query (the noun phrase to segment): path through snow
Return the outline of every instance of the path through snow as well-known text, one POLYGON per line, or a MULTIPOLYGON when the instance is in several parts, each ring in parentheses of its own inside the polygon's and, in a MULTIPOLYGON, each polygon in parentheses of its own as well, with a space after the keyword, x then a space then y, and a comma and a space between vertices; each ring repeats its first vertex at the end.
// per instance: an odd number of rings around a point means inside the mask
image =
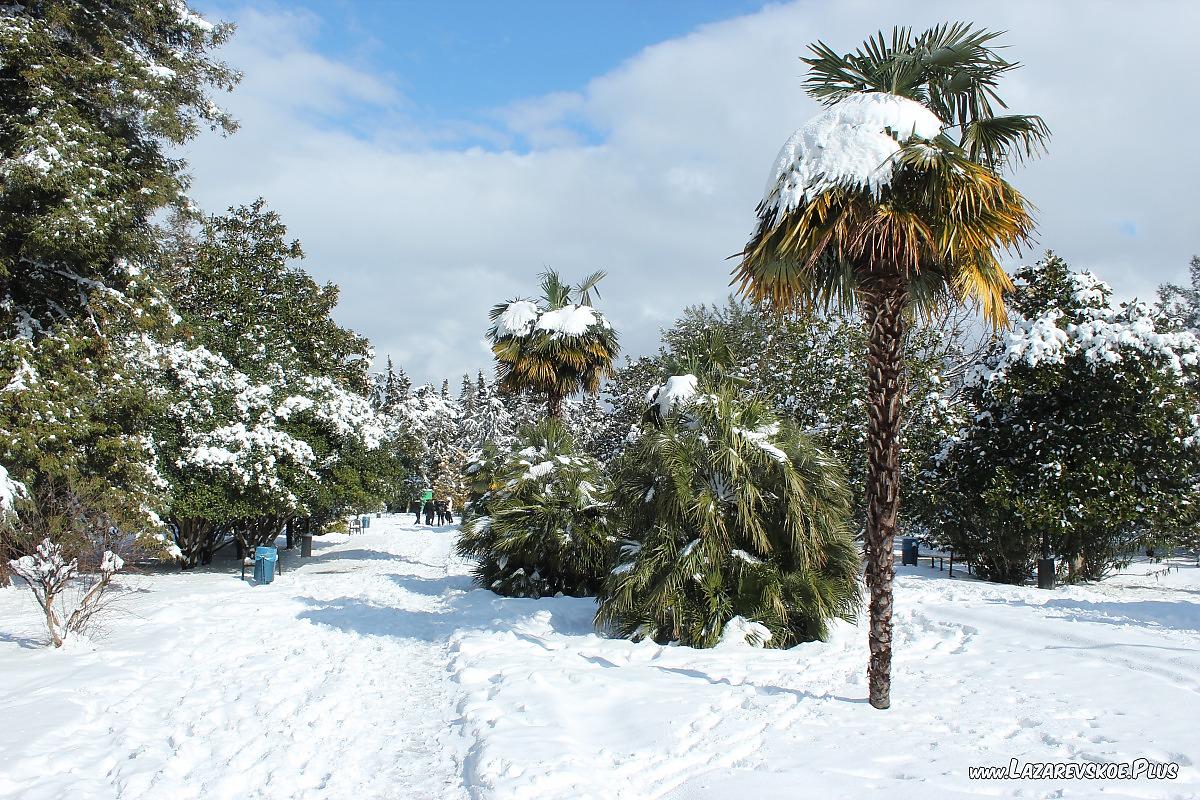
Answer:
POLYGON ((108 637, 56 651, 31 648, 37 618, 24 591, 0 591, 0 796, 27 798, 401 798, 411 800, 694 800, 888 797, 1200 797, 1195 721, 1200 715, 1200 569, 1189 565, 1161 580, 1133 573, 1095 587, 1042 591, 953 578, 926 566, 899 568, 896 599, 897 634, 893 709, 880 713, 865 704, 866 626, 837 624, 829 641, 773 652, 734 646, 702 651, 606 639, 592 632, 592 599, 506 599, 471 587, 467 566, 452 556, 453 529, 410 528, 405 517, 383 518, 361 535, 322 537, 310 562, 285 553, 285 573, 271 586, 242 585, 227 566, 204 572, 126 578, 125 614, 111 621, 108 637), (1129 761, 1141 757, 1181 764, 1179 778, 1169 781, 970 781, 967 766, 1029 762, 1129 761))
POLYGON ((269 587, 239 582, 233 564, 190 573, 127 577, 119 611, 95 645, 79 642, 63 651, 25 649, 37 632, 32 615, 21 613, 22 628, 8 624, 30 600, 24 591, 0 590, 0 719, 0 796, 37 798, 404 798, 437 800, 468 797, 461 785, 463 743, 455 721, 453 689, 447 675, 449 612, 442 596, 423 587, 461 584, 462 578, 446 577, 452 531, 405 530, 397 517, 353 537, 330 535, 314 541, 314 558, 301 563, 297 551, 283 553, 285 572, 269 587))

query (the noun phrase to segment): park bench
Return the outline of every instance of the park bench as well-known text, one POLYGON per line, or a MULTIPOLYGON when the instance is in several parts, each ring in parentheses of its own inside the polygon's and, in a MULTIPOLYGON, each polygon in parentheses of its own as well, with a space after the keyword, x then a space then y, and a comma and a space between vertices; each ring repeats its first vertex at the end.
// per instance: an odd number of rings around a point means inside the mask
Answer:
MULTIPOLYGON (((945 552, 920 553, 919 548, 916 551, 913 566, 918 565, 921 559, 929 558, 931 570, 936 564, 940 572, 949 568, 949 577, 953 577, 953 572, 955 561, 955 555, 953 551, 945 552)), ((970 562, 966 562, 967 573, 971 575, 972 569, 970 562)))
POLYGON ((348 534, 362 533, 363 529, 361 520, 357 515, 349 521, 348 534))

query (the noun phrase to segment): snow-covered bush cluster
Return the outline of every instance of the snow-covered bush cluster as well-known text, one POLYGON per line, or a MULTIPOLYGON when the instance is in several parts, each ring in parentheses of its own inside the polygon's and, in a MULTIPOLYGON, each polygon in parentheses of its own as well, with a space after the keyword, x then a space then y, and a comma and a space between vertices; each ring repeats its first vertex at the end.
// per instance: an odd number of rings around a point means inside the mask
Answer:
POLYGON ((1197 477, 1200 473, 1200 344, 1192 331, 1173 328, 1147 303, 1114 303, 1111 288, 1090 274, 1071 272, 1062 259, 1052 256, 1018 273, 1018 288, 1009 301, 1015 317, 1013 328, 1000 336, 965 377, 961 411, 964 423, 948 437, 916 484, 933 538, 977 563, 984 577, 1020 583, 1026 579, 1044 544, 1067 563, 1068 577, 1094 579, 1123 562, 1140 543, 1189 527, 1198 519, 1197 477))

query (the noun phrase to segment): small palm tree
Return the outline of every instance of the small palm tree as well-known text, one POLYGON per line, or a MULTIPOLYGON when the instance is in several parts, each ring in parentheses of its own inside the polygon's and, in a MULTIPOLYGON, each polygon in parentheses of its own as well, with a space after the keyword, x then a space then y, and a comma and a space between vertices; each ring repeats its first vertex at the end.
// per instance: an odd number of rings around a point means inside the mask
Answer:
POLYGON ((697 393, 699 382, 694 375, 678 375, 658 388, 640 435, 617 462, 615 502, 624 536, 617 564, 602 586, 596 624, 624 637, 708 648, 727 635, 748 632, 761 644, 779 648, 827 636, 829 619, 852 619, 860 605, 858 548, 848 527, 850 501, 841 466, 787 420, 781 420, 758 399, 741 399, 730 384, 697 393))
POLYGON ((839 55, 821 42, 812 47, 806 90, 826 105, 826 110, 791 138, 781 153, 771 190, 758 209, 759 223, 733 275, 743 294, 781 310, 858 306, 868 330, 868 472, 865 556, 870 616, 869 700, 877 709, 890 706, 893 550, 900 498, 900 444, 904 338, 913 311, 928 312, 951 302, 975 302, 994 326, 1006 323, 1003 297, 1012 283, 997 259, 1000 251, 1018 249, 1034 227, 1024 198, 997 172, 1009 159, 1033 156, 1048 141, 1048 129, 1038 116, 996 115, 994 106, 1005 107, 995 89, 999 78, 1019 65, 1002 59, 989 44, 998 34, 960 23, 938 26, 915 36, 908 28, 896 28, 889 39, 879 32, 852 54, 839 55))
POLYGON ((456 546, 459 555, 476 560, 474 575, 477 585, 506 596, 529 597, 552 596, 559 592, 576 597, 594 594, 608 568, 612 551, 609 516, 609 485, 600 463, 578 450, 570 434, 558 419, 549 418, 521 431, 513 451, 502 457, 494 453, 480 471, 490 472, 482 495, 476 495, 470 507, 474 516, 464 525, 456 546))
POLYGON ((606 275, 601 271, 594 272, 573 289, 563 282, 556 271, 548 270, 541 275, 542 298, 538 301, 520 298, 494 306, 490 315, 492 323, 488 334, 497 363, 498 385, 501 391, 515 393, 530 391, 546 395, 548 417, 560 418, 563 399, 582 391, 595 395, 603 379, 612 374, 614 361, 619 353, 618 337, 605 317, 592 307, 592 296, 600 297, 596 286, 606 275))

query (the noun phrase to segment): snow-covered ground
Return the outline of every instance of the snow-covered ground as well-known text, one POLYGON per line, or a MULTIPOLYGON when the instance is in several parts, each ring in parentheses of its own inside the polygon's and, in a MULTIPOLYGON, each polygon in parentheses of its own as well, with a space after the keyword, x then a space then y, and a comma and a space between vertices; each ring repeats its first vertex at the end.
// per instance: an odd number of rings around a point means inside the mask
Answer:
POLYGON ((927 566, 901 569, 897 584, 897 641, 892 710, 880 713, 865 704, 865 628, 840 624, 831 640, 779 652, 736 647, 703 651, 608 640, 592 633, 593 601, 582 599, 513 600, 471 588, 467 566, 452 556, 453 529, 414 529, 400 516, 376 520, 364 535, 322 537, 308 562, 286 552, 283 575, 268 587, 239 583, 231 566, 206 572, 125 577, 120 611, 102 637, 54 651, 32 646, 39 632, 32 602, 24 591, 0 589, 0 796, 28 798, 259 798, 700 799, 830 797, 1200 797, 1196 720, 1200 714, 1200 569, 1190 566, 1156 580, 1144 565, 1099 587, 1038 591, 949 578, 927 566), (1180 763, 1179 778, 1167 781, 971 781, 967 766, 1030 762, 1131 761, 1140 757, 1180 763))

